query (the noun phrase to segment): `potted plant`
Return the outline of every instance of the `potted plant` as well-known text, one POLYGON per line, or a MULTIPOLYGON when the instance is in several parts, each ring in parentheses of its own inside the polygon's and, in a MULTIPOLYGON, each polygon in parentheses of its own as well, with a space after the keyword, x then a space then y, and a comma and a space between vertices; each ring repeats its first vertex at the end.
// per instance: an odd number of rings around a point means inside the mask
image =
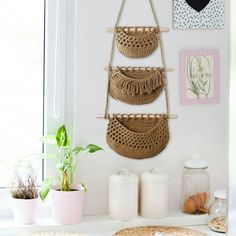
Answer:
POLYGON ((13 214, 15 221, 22 224, 31 224, 35 223, 36 216, 38 204, 38 193, 37 184, 36 186, 37 180, 36 175, 34 169, 31 167, 28 171, 20 173, 17 169, 15 175, 15 180, 12 185, 11 190, 11 199, 13 214))
POLYGON ((93 153, 97 151, 102 150, 102 148, 96 145, 92 144, 87 145, 85 148, 77 146, 72 148, 66 129, 63 124, 57 131, 55 135, 47 135, 42 138, 42 142, 50 144, 55 144, 57 148, 57 152, 54 156, 57 160, 56 168, 58 172, 59 176, 59 183, 54 184, 54 177, 49 177, 44 181, 40 191, 40 197, 44 202, 44 200, 51 189, 52 207, 52 213, 54 218, 58 223, 63 224, 74 224, 80 222, 81 220, 84 202, 84 196, 87 190, 87 186, 82 183, 74 183, 74 175, 78 165, 79 159, 78 154, 82 152, 93 153))

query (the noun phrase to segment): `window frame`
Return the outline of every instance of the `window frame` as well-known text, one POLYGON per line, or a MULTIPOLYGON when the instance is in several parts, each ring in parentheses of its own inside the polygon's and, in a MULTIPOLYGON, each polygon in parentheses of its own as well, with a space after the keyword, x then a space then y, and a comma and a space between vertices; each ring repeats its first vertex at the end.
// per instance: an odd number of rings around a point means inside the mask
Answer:
MULTIPOLYGON (((72 130, 77 119, 75 110, 77 104, 76 100, 77 78, 77 55, 76 51, 77 45, 77 24, 76 26, 77 18, 77 0, 67 1, 69 0, 46 0, 47 4, 46 9, 47 24, 46 29, 45 54, 46 94, 46 100, 47 100, 45 112, 45 134, 54 134, 60 125, 65 124, 68 130, 72 130), (57 103, 53 103, 56 96, 52 96, 51 91, 53 91, 55 84, 52 78, 55 78, 55 70, 52 69, 55 65, 55 53, 49 50, 55 45, 55 35, 58 34, 58 41, 57 62, 60 66, 60 71, 57 73, 60 74, 59 83, 56 92, 60 99, 57 99, 57 103), (53 114, 54 106, 59 109, 59 117, 55 118, 55 114, 53 114), (58 8, 58 15, 59 21, 57 25, 55 22, 56 14, 55 9, 58 8), (55 29, 58 25, 58 30, 55 29), (59 3, 59 6, 55 3, 59 3)), ((44 160, 44 177, 57 176, 57 171, 55 167, 55 161, 49 160, 44 160)), ((50 153, 55 152, 55 147, 45 145, 45 152, 50 153)), ((71 142, 75 141, 73 136, 71 142)))

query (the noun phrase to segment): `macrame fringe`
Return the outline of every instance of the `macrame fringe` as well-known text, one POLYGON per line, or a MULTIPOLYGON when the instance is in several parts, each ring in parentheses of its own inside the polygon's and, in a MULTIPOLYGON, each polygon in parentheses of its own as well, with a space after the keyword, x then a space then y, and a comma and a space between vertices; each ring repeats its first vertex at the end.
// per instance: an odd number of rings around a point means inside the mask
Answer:
POLYGON ((114 76, 113 74, 113 79, 115 76, 115 79, 114 84, 115 82, 117 88, 121 89, 124 93, 133 95, 138 94, 142 95, 143 94, 150 94, 155 90, 160 87, 164 85, 166 80, 164 75, 159 71, 154 71, 150 76, 142 79, 136 79, 128 77, 120 72, 117 72, 114 76))

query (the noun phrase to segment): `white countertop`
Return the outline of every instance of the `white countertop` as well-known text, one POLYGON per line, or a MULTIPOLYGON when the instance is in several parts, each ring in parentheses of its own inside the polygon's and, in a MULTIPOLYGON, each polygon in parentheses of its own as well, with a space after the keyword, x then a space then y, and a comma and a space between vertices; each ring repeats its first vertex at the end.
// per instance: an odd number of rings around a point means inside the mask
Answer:
POLYGON ((181 226, 201 231, 211 236, 223 236, 224 234, 217 233, 210 230, 206 224, 207 220, 207 215, 193 216, 195 215, 188 215, 178 212, 172 213, 169 217, 161 219, 148 219, 140 217, 134 220, 125 222, 118 221, 114 221, 110 219, 106 215, 100 216, 89 216, 83 217, 82 222, 76 225, 59 225, 53 222, 52 218, 45 218, 38 220, 37 224, 33 225, 16 225, 12 219, 0 219, 0 236, 28 236, 32 232, 39 232, 43 231, 50 232, 76 232, 81 234, 81 236, 111 236, 118 231, 125 228, 130 227, 156 225, 181 226))

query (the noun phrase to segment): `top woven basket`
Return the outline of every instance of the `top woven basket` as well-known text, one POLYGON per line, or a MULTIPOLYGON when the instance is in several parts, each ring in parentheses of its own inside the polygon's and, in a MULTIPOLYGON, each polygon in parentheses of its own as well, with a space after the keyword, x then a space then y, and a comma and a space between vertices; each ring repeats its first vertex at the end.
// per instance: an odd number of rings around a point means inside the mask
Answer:
POLYGON ((121 53, 127 57, 132 58, 143 58, 148 56, 154 52, 158 45, 159 37, 159 32, 160 34, 159 28, 155 27, 116 27, 116 41, 117 47, 120 52, 121 53))
POLYGON ((120 231, 115 234, 114 236, 208 236, 208 235, 195 230, 180 227, 176 227, 158 226, 149 226, 145 227, 142 227, 128 228, 120 231))

